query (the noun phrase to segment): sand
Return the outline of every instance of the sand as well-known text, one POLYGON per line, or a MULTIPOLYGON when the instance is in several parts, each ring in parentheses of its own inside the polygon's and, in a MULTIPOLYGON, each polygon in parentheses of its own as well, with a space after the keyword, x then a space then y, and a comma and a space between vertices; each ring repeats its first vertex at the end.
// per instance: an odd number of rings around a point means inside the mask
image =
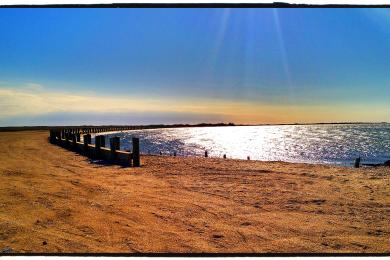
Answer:
POLYGON ((390 253, 390 168, 353 168, 318 165, 205 158, 194 158, 159 156, 142 156, 142 168, 130 168, 93 164, 85 157, 48 143, 48 131, 0 132, 0 251, 10 247, 14 252, 57 253, 157 253, 161 252, 180 253, 335 253, 390 253))

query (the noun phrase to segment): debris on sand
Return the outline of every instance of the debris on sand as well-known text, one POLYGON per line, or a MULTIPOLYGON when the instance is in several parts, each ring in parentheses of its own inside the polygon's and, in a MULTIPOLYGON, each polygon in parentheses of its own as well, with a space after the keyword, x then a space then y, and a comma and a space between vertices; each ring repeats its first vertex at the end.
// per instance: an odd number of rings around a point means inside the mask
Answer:
POLYGON ((3 254, 16 253, 11 249, 13 248, 11 248, 7 246, 7 247, 4 248, 0 250, 0 253, 3 254))

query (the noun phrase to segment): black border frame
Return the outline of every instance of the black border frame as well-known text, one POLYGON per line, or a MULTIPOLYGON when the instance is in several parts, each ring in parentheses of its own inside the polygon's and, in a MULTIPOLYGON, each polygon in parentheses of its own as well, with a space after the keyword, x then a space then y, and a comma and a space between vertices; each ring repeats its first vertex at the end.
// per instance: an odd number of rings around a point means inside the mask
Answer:
POLYGON ((376 5, 351 4, 325 4, 321 5, 317 4, 293 4, 285 2, 274 2, 270 3, 122 3, 100 4, 41 4, 33 5, 35 4, 9 5, 1 5, 0 3, 0 8, 390 8, 390 4, 380 4, 376 5))

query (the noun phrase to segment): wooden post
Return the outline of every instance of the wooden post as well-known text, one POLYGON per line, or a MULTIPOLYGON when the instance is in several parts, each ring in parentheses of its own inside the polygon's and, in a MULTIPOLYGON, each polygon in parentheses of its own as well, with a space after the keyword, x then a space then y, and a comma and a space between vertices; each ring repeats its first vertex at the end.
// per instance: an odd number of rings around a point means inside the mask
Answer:
POLYGON ((223 158, 226 159, 226 154, 225 155, 224 153, 223 158))
POLYGON ((103 146, 104 148, 104 143, 102 146, 102 141, 104 137, 102 139, 101 137, 103 136, 97 135, 99 136, 95 136, 95 154, 96 158, 100 158, 100 147, 102 147, 103 146))
POLYGON ((105 136, 103 135, 102 134, 100 138, 101 138, 100 144, 101 142, 101 147, 105 147, 105 136))
POLYGON ((83 135, 84 149, 84 151, 87 155, 88 153, 88 147, 89 149, 88 145, 91 144, 91 135, 89 134, 85 134, 87 135, 83 135))
POLYGON ((132 140, 133 150, 132 154, 133 164, 134 167, 140 167, 140 159, 139 142, 139 138, 133 137, 132 140))
POLYGON ((59 133, 57 129, 53 131, 54 135, 54 142, 57 143, 58 143, 58 137, 59 133))
POLYGON ((205 157, 208 157, 208 151, 206 149, 205 153, 205 157))
POLYGON ((66 132, 65 137, 65 144, 68 148, 70 145, 70 136, 68 132, 66 132))
POLYGON ((115 137, 110 138, 110 142, 111 156, 111 160, 114 161, 116 160, 116 150, 120 150, 120 138, 115 136, 115 137))
POLYGON ((50 143, 54 144, 56 140, 56 138, 54 130, 50 130, 50 138, 49 136, 50 143))
POLYGON ((62 144, 63 130, 59 130, 58 134, 57 132, 58 136, 58 143, 61 147, 62 144))
POLYGON ((76 135, 74 134, 71 135, 72 142, 72 146, 73 150, 77 150, 76 135))
POLYGON ((60 144, 61 134, 60 130, 56 130, 55 135, 56 139, 56 143, 59 144, 60 144))
POLYGON ((355 159, 354 167, 357 168, 361 167, 360 166, 360 164, 361 158, 359 157, 355 159))

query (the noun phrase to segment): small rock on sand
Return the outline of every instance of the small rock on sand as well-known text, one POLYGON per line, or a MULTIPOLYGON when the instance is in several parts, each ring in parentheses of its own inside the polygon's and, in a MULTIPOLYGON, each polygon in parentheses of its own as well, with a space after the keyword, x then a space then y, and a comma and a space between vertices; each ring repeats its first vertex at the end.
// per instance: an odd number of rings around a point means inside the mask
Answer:
POLYGON ((13 248, 7 247, 6 247, 2 249, 1 248, 0 253, 5 254, 9 253, 13 253, 15 252, 11 249, 13 248))

